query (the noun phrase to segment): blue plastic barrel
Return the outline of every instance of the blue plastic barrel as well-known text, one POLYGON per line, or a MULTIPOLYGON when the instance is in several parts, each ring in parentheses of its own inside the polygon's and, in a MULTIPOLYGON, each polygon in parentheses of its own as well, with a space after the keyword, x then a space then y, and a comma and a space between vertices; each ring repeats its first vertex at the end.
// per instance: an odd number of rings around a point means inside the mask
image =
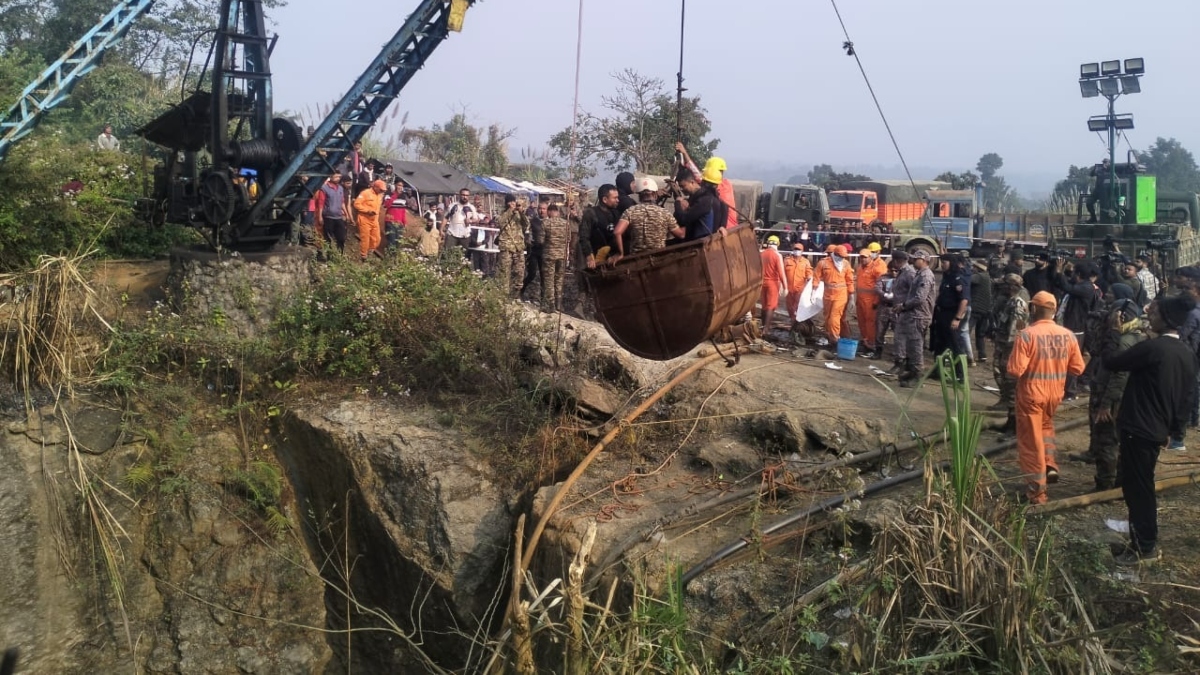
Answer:
POLYGON ((838 342, 837 347, 837 355, 840 360, 854 360, 857 352, 859 341, 841 337, 838 342))

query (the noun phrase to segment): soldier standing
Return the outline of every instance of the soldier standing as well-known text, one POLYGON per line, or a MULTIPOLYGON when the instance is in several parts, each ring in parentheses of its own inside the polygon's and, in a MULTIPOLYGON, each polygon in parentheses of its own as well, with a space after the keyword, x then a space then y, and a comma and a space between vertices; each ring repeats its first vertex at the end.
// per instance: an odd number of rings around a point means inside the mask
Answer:
POLYGON ((1115 419, 1129 376, 1129 372, 1113 372, 1103 366, 1104 358, 1124 351, 1146 339, 1141 307, 1131 299, 1132 289, 1123 284, 1114 284, 1113 292, 1116 297, 1107 315, 1098 350, 1091 354, 1093 362, 1097 364, 1090 383, 1091 394, 1089 404, 1090 442, 1086 454, 1071 458, 1092 461, 1096 465, 1095 490, 1100 491, 1112 489, 1121 483, 1118 467, 1119 438, 1115 424, 1115 419))
POLYGON ((527 290, 536 275, 540 287, 544 288, 546 283, 544 263, 544 233, 543 224, 548 215, 548 201, 540 201, 536 213, 530 220, 530 224, 526 239, 528 250, 526 261, 526 273, 520 291, 520 295, 523 299, 527 290))
POLYGON ((637 192, 639 203, 627 209, 620 218, 614 230, 614 242, 618 251, 615 259, 610 257, 609 262, 614 263, 626 254, 631 255, 665 248, 669 232, 677 226, 673 214, 655 203, 658 185, 652 178, 644 177, 637 182, 637 192), (629 249, 625 249, 626 238, 629 242, 629 249))
POLYGON ((500 251, 499 257, 498 276, 502 287, 513 297, 518 297, 525 274, 525 237, 529 224, 528 219, 518 206, 517 199, 513 194, 505 195, 505 210, 499 219, 498 247, 500 251))
POLYGON ((990 409, 1006 411, 1008 417, 1003 429, 1011 433, 1016 430, 1015 403, 1016 379, 1007 373, 1007 364, 1017 335, 1028 323, 1030 297, 1023 287, 1023 280, 1020 275, 1013 273, 1004 274, 999 290, 1000 295, 994 305, 992 321, 994 345, 993 373, 999 392, 999 400, 990 409))
POLYGON ((895 312, 894 307, 894 285, 898 271, 897 266, 889 264, 885 273, 878 278, 875 285, 875 295, 878 299, 878 304, 875 316, 875 329, 876 343, 873 351, 869 357, 873 360, 880 360, 883 355, 883 349, 888 331, 894 327, 895 312))
POLYGON ((899 310, 907 298, 915 278, 916 271, 909 262, 908 255, 903 251, 895 251, 889 264, 896 276, 892 286, 893 297, 891 303, 894 326, 895 342, 893 350, 894 364, 887 374, 898 375, 904 372, 904 361, 905 355, 902 349, 903 344, 900 337, 899 316, 899 310))
POLYGON ((924 376, 924 339, 932 321, 934 300, 937 284, 929 264, 929 254, 919 249, 911 255, 916 272, 906 298, 900 306, 895 330, 897 356, 902 355, 904 360, 903 370, 899 378, 901 387, 911 387, 918 386, 924 376))
POLYGON ((559 310, 562 302, 562 292, 568 258, 568 242, 572 228, 569 222, 561 217, 559 206, 552 203, 547 208, 547 217, 543 222, 544 247, 543 251, 544 275, 545 280, 542 287, 542 311, 553 312, 559 310))

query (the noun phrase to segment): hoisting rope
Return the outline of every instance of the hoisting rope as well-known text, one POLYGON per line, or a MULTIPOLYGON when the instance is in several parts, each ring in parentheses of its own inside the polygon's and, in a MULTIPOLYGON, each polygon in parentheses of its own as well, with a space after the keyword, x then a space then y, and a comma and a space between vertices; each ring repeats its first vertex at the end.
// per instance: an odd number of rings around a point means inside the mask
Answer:
MULTIPOLYGON (((579 0, 578 10, 573 109, 571 128, 571 140, 569 170, 570 184, 567 192, 574 192, 577 184, 577 124, 579 116, 579 93, 580 89, 584 0, 579 0)), ((563 343, 563 307, 552 307, 551 310, 557 310, 556 351, 560 351, 563 343)), ((578 206, 580 195, 575 193, 573 201, 568 195, 567 212, 559 215, 570 224, 570 205, 578 206)), ((571 260, 570 235, 564 243, 564 253, 566 262, 571 260)), ((555 300, 560 306, 563 301, 560 288, 559 297, 555 300)), ((554 370, 556 373, 561 359, 556 358, 554 370)), ((583 288, 577 288, 577 299, 583 288)), ((543 297, 547 295, 542 289, 543 297)), ((582 218, 582 208, 579 214, 582 218)), ((578 283, 582 283, 581 278, 578 283)))
POLYGON ((842 46, 848 56, 852 56, 855 60, 867 86, 871 96, 884 124, 890 139, 897 153, 912 187, 918 198, 922 197, 916 186, 906 161, 895 137, 877 96, 873 89, 861 60, 855 48, 839 10, 836 0, 830 0, 846 39, 842 46))
POLYGON ((677 73, 676 129, 676 136, 679 141, 684 142, 682 117, 683 113, 683 94, 686 90, 683 85, 684 81, 683 73, 685 52, 684 47, 686 19, 686 0, 681 0, 680 41, 680 50, 679 69, 677 73))

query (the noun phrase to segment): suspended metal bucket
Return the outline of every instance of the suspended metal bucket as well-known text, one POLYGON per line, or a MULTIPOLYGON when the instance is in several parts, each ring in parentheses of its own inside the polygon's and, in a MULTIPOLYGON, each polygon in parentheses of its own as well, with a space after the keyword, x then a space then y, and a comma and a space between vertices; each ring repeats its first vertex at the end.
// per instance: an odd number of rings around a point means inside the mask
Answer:
POLYGON ((602 267, 585 271, 584 278, 594 299, 597 317, 618 344, 635 355, 652 360, 668 360, 685 354, 726 327, 740 321, 746 313, 754 309, 763 287, 760 251, 753 227, 743 226, 730 231, 725 237, 716 236, 622 259, 614 268, 602 267))

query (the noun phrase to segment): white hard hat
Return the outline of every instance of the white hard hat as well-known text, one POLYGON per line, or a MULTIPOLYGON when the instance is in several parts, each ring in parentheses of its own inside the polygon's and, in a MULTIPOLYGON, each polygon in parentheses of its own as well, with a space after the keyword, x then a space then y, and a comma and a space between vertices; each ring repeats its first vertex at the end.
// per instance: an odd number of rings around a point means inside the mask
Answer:
POLYGON ((655 180, 649 177, 642 177, 637 183, 636 191, 639 193, 644 192, 657 192, 659 188, 655 180))

